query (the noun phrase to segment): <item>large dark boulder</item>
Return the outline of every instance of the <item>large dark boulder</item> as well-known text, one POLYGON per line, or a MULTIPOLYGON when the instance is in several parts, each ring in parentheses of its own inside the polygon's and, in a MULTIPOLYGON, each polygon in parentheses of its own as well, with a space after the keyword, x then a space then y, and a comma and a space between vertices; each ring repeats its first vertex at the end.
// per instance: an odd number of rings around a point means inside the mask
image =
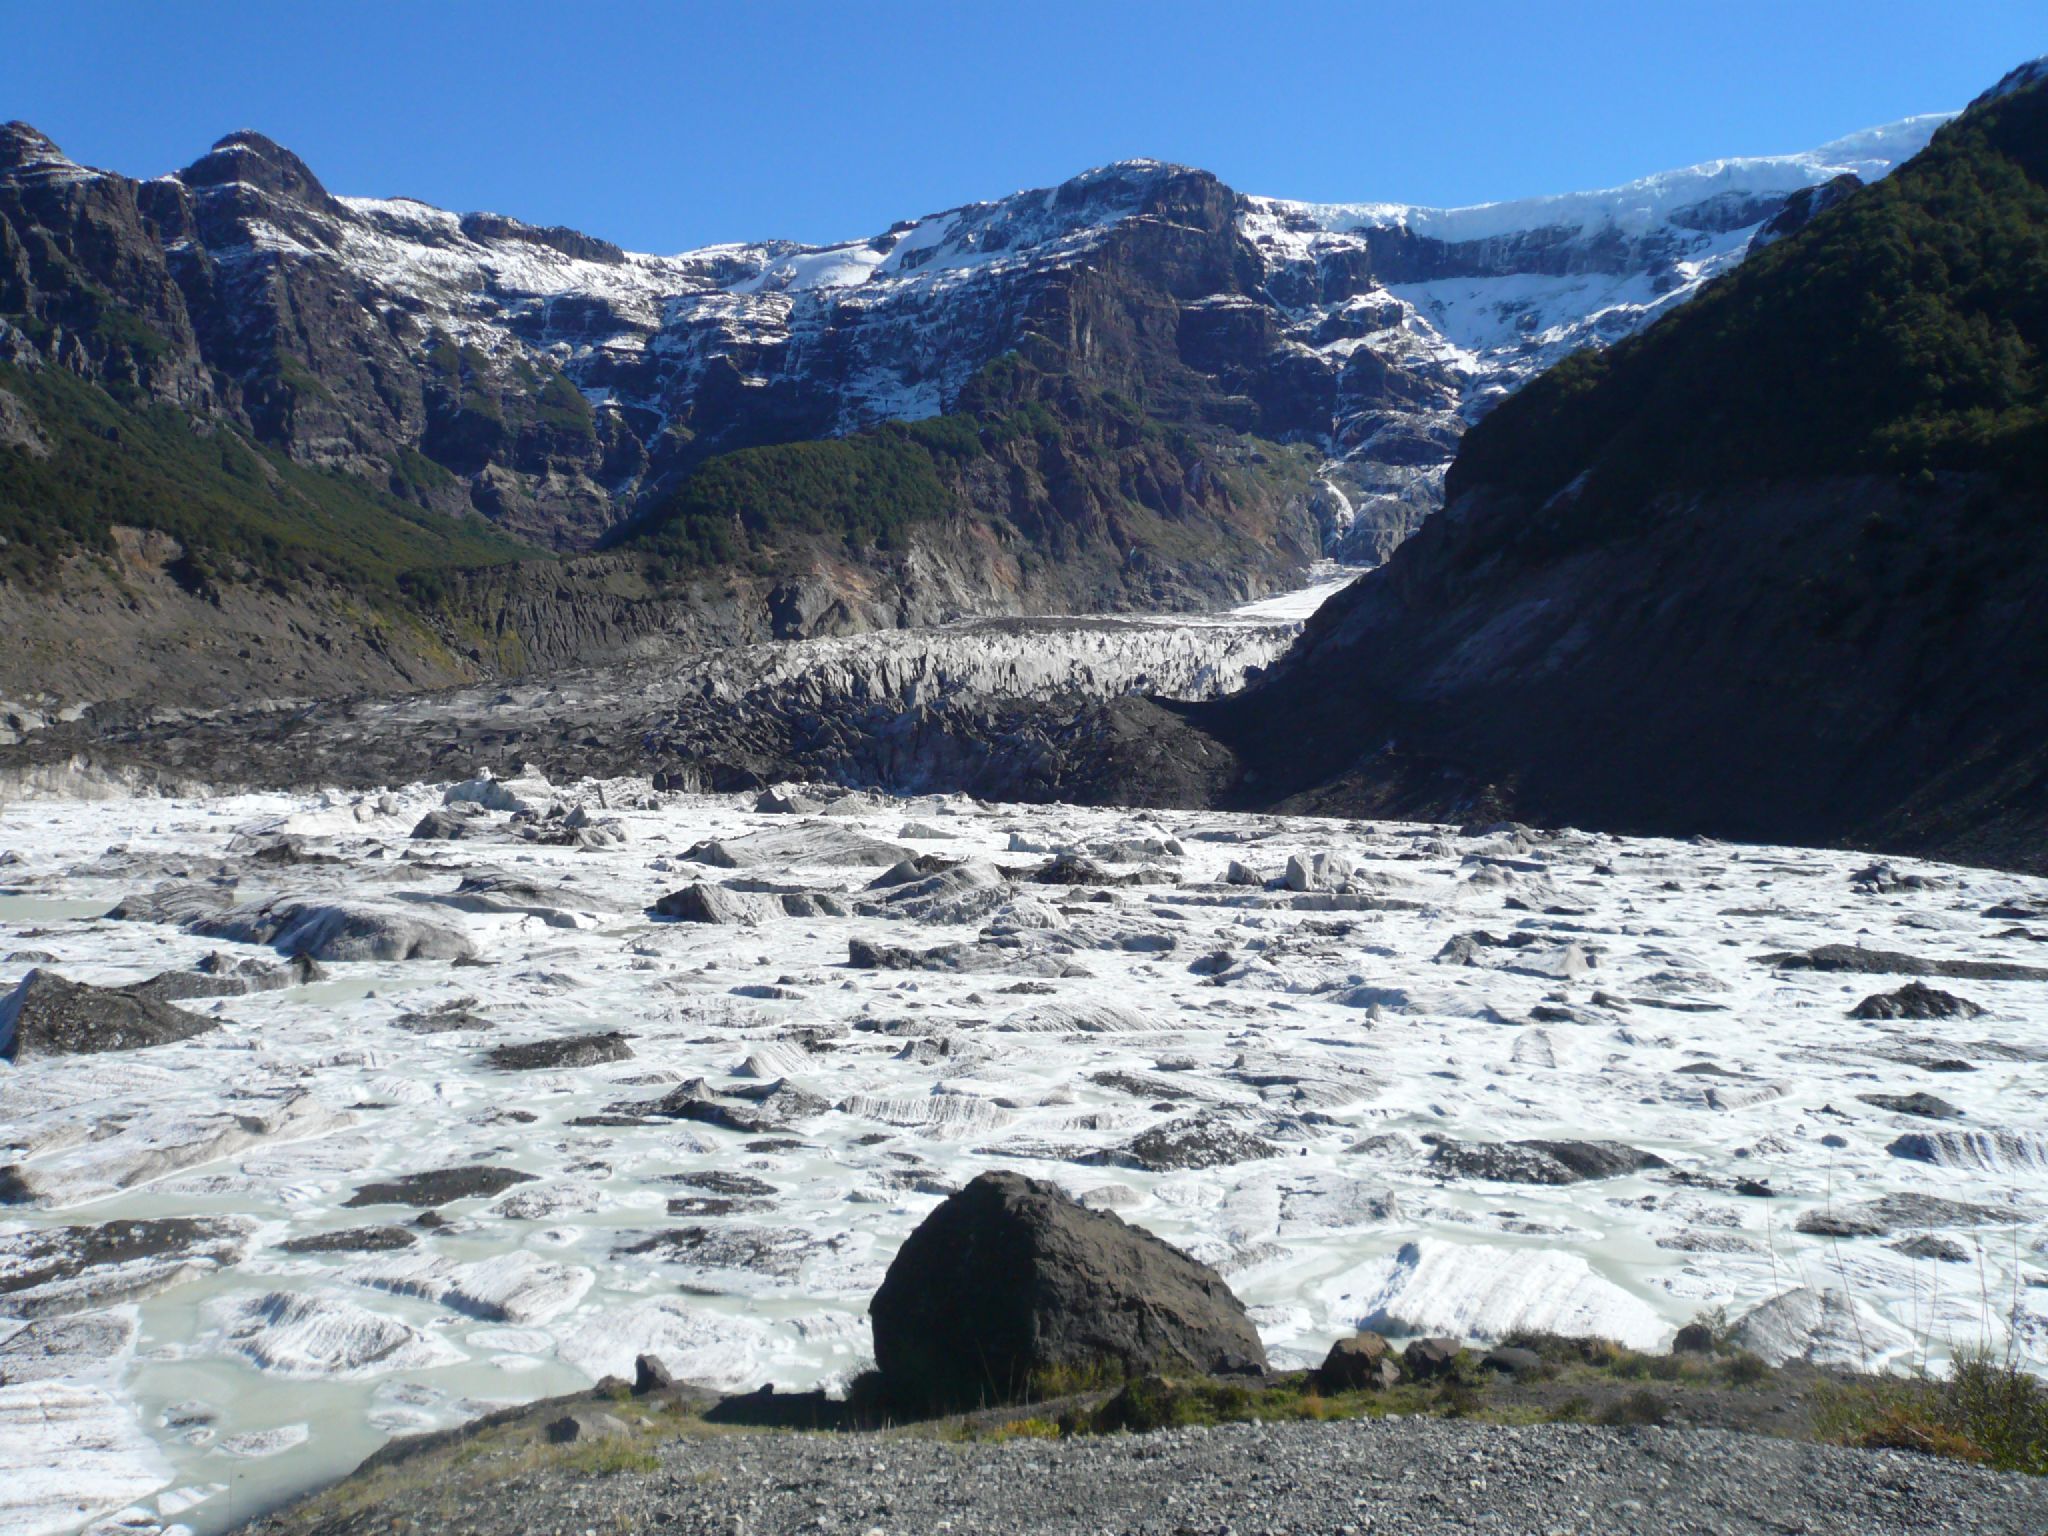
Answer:
POLYGON ((1008 1173, 987 1173, 947 1199, 906 1239, 870 1305, 876 1359, 894 1400, 908 1410, 956 1408, 1020 1398, 1053 1373, 1166 1371, 1237 1374, 1265 1368, 1263 1347, 1242 1306, 1215 1271, 1110 1213, 1084 1209, 1051 1184, 1008 1173))
POLYGON ((1461 1346, 1459 1339, 1443 1336, 1419 1338, 1409 1343, 1403 1353, 1402 1362, 1407 1375, 1415 1381, 1428 1381, 1456 1377, 1461 1346))
POLYGON ((219 1027, 216 1020, 182 1010, 137 992, 71 982, 49 970, 34 969, 0 1003, 0 1058, 17 1062, 42 1057, 132 1050, 186 1039, 219 1027))

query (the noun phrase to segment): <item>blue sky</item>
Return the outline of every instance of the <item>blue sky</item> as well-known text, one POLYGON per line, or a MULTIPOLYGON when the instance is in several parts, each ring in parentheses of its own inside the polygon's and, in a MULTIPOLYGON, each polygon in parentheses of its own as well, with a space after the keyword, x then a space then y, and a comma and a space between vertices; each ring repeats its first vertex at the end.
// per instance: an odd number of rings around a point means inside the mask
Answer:
POLYGON ((1598 186, 1711 157, 1804 149, 1856 128, 1962 104, 2013 64, 2048 51, 2048 0, 1820 3, 1681 0, 1256 4, 1125 0, 718 4, 409 3, 0 0, 0 117, 30 120, 82 161, 142 176, 177 168, 233 127, 256 127, 300 152, 333 191, 418 197, 461 210, 490 209, 655 250, 772 235, 819 241, 874 233, 896 219, 1050 182, 1111 159, 1148 154, 1208 167, 1242 190, 1324 200, 1381 199, 1450 204, 1598 186))

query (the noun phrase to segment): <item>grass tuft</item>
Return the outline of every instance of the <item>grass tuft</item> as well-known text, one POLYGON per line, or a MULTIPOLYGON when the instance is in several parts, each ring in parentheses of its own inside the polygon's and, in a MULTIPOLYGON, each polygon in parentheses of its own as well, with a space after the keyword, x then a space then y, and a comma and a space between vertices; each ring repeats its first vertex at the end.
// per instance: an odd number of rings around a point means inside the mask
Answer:
POLYGON ((587 1476, 605 1476, 626 1473, 652 1473, 658 1469, 659 1461, 654 1448, 623 1437, 602 1439, 572 1446, 560 1454, 559 1465, 587 1476))
POLYGON ((2035 1476, 2048 1476, 2048 1386, 2013 1362, 1996 1360, 1986 1350, 1959 1353, 1945 1377, 1926 1373, 1856 1383, 1831 1394, 1823 1405, 1819 1427, 1826 1436, 1847 1444, 1921 1451, 2035 1476))

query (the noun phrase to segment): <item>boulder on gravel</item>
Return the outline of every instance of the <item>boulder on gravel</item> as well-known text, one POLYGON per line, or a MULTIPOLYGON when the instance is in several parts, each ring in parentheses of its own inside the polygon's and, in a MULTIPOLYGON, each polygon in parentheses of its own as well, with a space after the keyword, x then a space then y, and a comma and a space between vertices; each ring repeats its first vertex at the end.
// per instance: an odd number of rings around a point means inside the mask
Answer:
POLYGON ((1671 1346, 1671 1354, 1714 1354, 1718 1347, 1714 1330, 1705 1323, 1694 1322, 1685 1325, 1678 1329, 1671 1346))
POLYGON ((133 1050, 187 1039, 218 1027, 218 1021, 183 1010, 132 991, 71 982, 53 972, 39 968, 30 971, 0 1003, 0 1058, 16 1062, 48 1057, 133 1050))
POLYGON ((635 1358, 633 1392, 637 1396, 671 1389, 675 1384, 673 1375, 656 1355, 641 1353, 635 1358))
POLYGON ((1362 1390, 1380 1390, 1399 1384, 1401 1369, 1387 1340, 1378 1333, 1366 1331, 1335 1341, 1315 1375, 1317 1390, 1325 1394, 1362 1390))
POLYGON ((1242 1305, 1215 1271, 1111 1213, 1084 1208, 1052 1184, 1001 1171, 982 1175, 943 1202, 904 1242, 869 1306, 877 1363, 894 1399, 907 1408, 950 1408, 1017 1399, 1050 1372, 1177 1370, 1212 1374, 1263 1371, 1265 1353, 1242 1305))

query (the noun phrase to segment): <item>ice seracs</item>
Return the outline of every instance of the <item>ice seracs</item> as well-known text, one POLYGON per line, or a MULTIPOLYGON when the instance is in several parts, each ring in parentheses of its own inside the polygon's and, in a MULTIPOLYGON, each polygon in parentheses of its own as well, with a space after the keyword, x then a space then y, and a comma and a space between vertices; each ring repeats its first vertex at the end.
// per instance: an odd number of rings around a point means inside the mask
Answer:
POLYGON ((1341 1296, 1346 1305, 1355 1300, 1358 1327, 1399 1334, 1443 1335, 1496 1342, 1519 1330, 1611 1339, 1636 1348, 1653 1349, 1667 1342, 1671 1329, 1651 1306, 1596 1272, 1580 1255, 1541 1249, 1523 1250, 1422 1238, 1403 1244, 1394 1254, 1347 1277, 1358 1288, 1341 1296))
POLYGON ((462 1355, 453 1346, 397 1319, 369 1310, 341 1294, 317 1292, 274 1292, 255 1296, 226 1298, 207 1304, 207 1315, 219 1330, 217 1337, 224 1352, 241 1355, 261 1370, 291 1376, 332 1379, 428 1368, 458 1361, 462 1355))
POLYGON ((172 1480, 168 1462, 137 1421, 132 1406, 104 1388, 46 1380, 0 1385, 0 1502, 0 1521, 17 1536, 54 1536, 76 1530, 92 1516, 118 1508, 167 1486, 172 1480))

